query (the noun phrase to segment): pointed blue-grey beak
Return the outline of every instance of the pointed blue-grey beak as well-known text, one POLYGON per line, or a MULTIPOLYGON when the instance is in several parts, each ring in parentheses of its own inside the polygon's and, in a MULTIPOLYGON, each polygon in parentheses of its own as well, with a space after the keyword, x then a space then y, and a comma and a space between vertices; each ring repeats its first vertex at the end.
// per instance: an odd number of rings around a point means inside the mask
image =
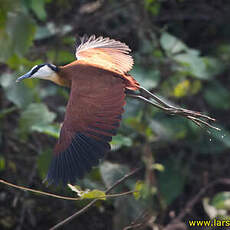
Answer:
POLYGON ((20 82, 20 81, 31 77, 31 71, 29 71, 29 72, 22 76, 17 79, 16 82, 20 82))

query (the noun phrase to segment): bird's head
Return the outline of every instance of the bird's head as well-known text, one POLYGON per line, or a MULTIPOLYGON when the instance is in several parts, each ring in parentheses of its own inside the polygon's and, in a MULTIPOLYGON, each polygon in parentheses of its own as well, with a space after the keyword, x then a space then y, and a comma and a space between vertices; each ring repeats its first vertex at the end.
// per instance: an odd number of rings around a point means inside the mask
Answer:
POLYGON ((46 79, 47 80, 55 81, 56 77, 57 77, 58 67, 52 64, 40 64, 35 66, 28 72, 22 76, 17 79, 16 81, 18 82, 25 79, 32 78, 46 79))

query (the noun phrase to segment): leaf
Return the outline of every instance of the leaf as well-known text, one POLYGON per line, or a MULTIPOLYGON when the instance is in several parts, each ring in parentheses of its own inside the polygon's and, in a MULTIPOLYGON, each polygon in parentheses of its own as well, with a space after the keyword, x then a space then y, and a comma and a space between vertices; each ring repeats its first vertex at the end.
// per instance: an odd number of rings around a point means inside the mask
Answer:
POLYGON ((135 185, 134 190, 135 192, 133 194, 135 199, 138 200, 140 199, 141 195, 142 194, 140 194, 143 189, 144 185, 144 182, 142 181, 137 181, 135 185))
POLYGON ((174 96, 178 98, 180 98, 186 96, 188 94, 190 87, 190 82, 189 80, 185 80, 183 81, 178 83, 174 89, 174 96))
POLYGON ((4 28, 7 18, 7 16, 8 12, 9 12, 13 9, 17 7, 18 7, 18 3, 17 1, 7 0, 1 0, 0 15, 0 28, 4 28))
POLYGON ((43 126, 41 125, 33 125, 31 129, 31 130, 46 134, 53 137, 58 139, 59 138, 60 130, 60 125, 58 124, 54 125, 56 124, 52 124, 50 125, 43 126))
POLYGON ((8 34, 2 29, 0 29, 0 51, 1 49, 0 56, 0 62, 5 62, 13 53, 12 41, 11 40, 8 34))
POLYGON ((225 68, 225 65, 219 60, 215 58, 211 57, 203 57, 203 61, 204 61, 206 65, 206 69, 207 73, 211 76, 215 76, 223 72, 225 68))
POLYGON ((167 52, 173 54, 178 53, 182 51, 184 51, 188 49, 186 45, 180 40, 174 36, 166 32, 165 32, 161 35, 160 42, 160 43, 163 49, 167 52))
POLYGON ((0 51, 1 49, 0 56, 0 62, 5 62, 13 53, 12 44, 12 40, 7 32, 7 22, 9 17, 8 15, 13 11, 16 9, 20 8, 20 6, 17 0, 1 0, 0 5, 0 51))
POLYGON ((117 150, 124 146, 128 147, 132 146, 133 143, 131 138, 129 137, 124 136, 120 134, 119 134, 114 137, 113 138, 111 144, 110 142, 112 150, 117 150))
MULTIPOLYGON (((218 224, 218 219, 230 220, 230 216, 228 215, 229 207, 229 192, 222 192, 218 194, 214 197, 214 200, 216 196, 217 200, 217 203, 210 202, 210 199, 206 197, 203 200, 203 205, 205 212, 206 212, 210 219, 212 219, 216 218, 216 224, 218 224), (219 206, 219 208, 218 209, 215 205, 219 206), (227 206, 225 206, 225 204, 226 202, 227 206), (221 207, 223 208, 220 208, 221 207)), ((218 226, 222 226, 221 223, 221 221, 219 221, 219 225, 215 225, 218 226)))
POLYGON ((88 192, 86 192, 80 197, 90 199, 95 199, 106 200, 106 196, 105 192, 100 190, 95 189, 88 192))
POLYGON ((134 191, 136 191, 133 194, 135 199, 138 200, 141 198, 146 201, 149 202, 152 197, 152 196, 156 194, 157 190, 156 187, 152 187, 148 184, 147 184, 142 181, 137 181, 135 185, 134 191))
POLYGON ((0 80, 0 84, 3 88, 6 96, 9 101, 13 103, 20 108, 24 108, 34 100, 35 92, 35 91, 26 87, 25 84, 19 84, 15 82, 16 77, 12 74, 5 74, 1 76, 0 80))
MULTIPOLYGON (((72 31, 73 30, 72 26, 67 24, 68 25, 62 25, 62 26, 54 24, 53 22, 49 22, 44 26, 38 26, 38 28, 35 35, 35 39, 37 40, 44 39, 48 38, 57 34, 65 36, 64 35, 72 31)), ((73 43, 75 40, 73 41, 72 39, 73 43)), ((69 55, 71 54, 70 52, 69 55)))
POLYGON ((42 0, 36 1, 32 0, 31 3, 31 8, 38 18, 43 21, 45 20, 47 16, 46 13, 45 8, 46 0, 42 0))
POLYGON ((77 193, 77 195, 83 199, 95 199, 106 200, 106 196, 105 192, 97 189, 90 190, 88 189, 84 191, 85 190, 82 190, 80 186, 76 185, 74 186, 70 184, 68 184, 68 186, 73 192, 77 193))
POLYGON ((203 80, 208 79, 213 76, 207 71, 207 67, 205 62, 204 59, 195 54, 189 52, 187 53, 174 55, 173 59, 183 65, 184 69, 184 71, 186 71, 192 76, 203 80))
POLYGON ((193 95, 198 93, 198 91, 199 93, 202 88, 202 84, 200 80, 196 80, 191 83, 191 86, 190 91, 192 95, 193 93, 193 95))
POLYGON ((220 209, 230 210, 230 192, 228 191, 224 192, 220 192, 214 196, 211 202, 211 203, 215 208, 220 209))
POLYGON ((21 57, 22 56, 26 53, 28 49, 32 44, 35 32, 35 25, 32 19, 27 15, 22 13, 17 13, 19 14, 9 14, 9 17, 7 22, 7 26, 6 30, 12 43, 12 48, 14 52, 15 53, 21 57), (17 35, 21 34, 20 35, 20 36, 17 35))
POLYGON ((37 40, 46 39, 54 35, 55 35, 54 31, 50 30, 49 27, 45 26, 38 26, 35 34, 35 40, 37 40))
POLYGON ((28 132, 34 131, 33 130, 35 126, 35 129, 38 129, 38 127, 42 127, 47 126, 55 119, 56 115, 55 113, 49 111, 46 105, 41 103, 31 103, 22 113, 19 121, 20 131, 22 138, 26 138, 28 132))
POLYGON ((165 168, 163 165, 158 163, 154 163, 152 166, 152 168, 161 172, 162 172, 166 169, 165 168))

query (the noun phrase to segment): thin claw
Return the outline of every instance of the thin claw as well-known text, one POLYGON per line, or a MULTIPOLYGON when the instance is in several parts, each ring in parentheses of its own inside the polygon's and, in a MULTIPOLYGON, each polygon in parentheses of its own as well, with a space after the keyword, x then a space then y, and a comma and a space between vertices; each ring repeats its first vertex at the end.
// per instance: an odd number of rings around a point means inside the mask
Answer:
POLYGON ((193 115, 191 116, 197 117, 201 117, 208 120, 215 122, 217 120, 206 115, 196 111, 193 111, 181 108, 176 109, 178 110, 177 112, 179 113, 180 112, 188 116, 193 115))
POLYGON ((184 117, 192 121, 197 125, 202 128, 205 128, 201 125, 214 129, 218 131, 222 130, 208 123, 207 121, 215 121, 215 119, 203 114, 199 112, 189 110, 181 108, 178 108, 170 105, 161 100, 161 99, 144 88, 142 87, 140 87, 140 94, 127 93, 126 92, 127 96, 131 97, 144 101, 144 102, 152 105, 162 110, 163 110, 172 115, 179 115, 184 117), (156 102, 153 101, 146 98, 145 95, 155 100, 156 102), (208 120, 206 121, 205 121, 199 118, 202 118, 208 120))
POLYGON ((133 94, 127 94, 127 96, 135 98, 143 101, 154 106, 167 112, 168 112, 168 109, 154 102, 147 99, 142 96, 133 94))
POLYGON ((178 108, 176 107, 168 104, 161 99, 157 96, 152 93, 146 89, 142 87, 140 87, 141 96, 145 97, 144 96, 143 94, 147 95, 148 96, 153 99, 160 104, 166 108, 164 109, 169 111, 169 113, 176 114, 187 115, 191 115, 197 117, 201 117, 211 121, 215 121, 215 119, 208 116, 199 112, 187 110, 188 109, 178 108))
POLYGON ((195 120, 191 118, 191 121, 195 123, 195 124, 201 128, 203 128, 203 127, 200 123, 195 120))
POLYGON ((173 107, 169 105, 162 100, 157 96, 153 94, 149 91, 146 89, 142 87, 139 88, 139 89, 141 93, 141 97, 142 96, 145 96, 143 95, 142 94, 142 93, 146 94, 150 97, 156 101, 160 104, 166 107, 173 108, 173 107))
POLYGON ((200 119, 195 117, 187 116, 189 119, 196 121, 199 123, 201 123, 205 125, 210 128, 212 128, 218 131, 221 131, 221 129, 217 127, 213 126, 205 121, 204 121, 200 119))

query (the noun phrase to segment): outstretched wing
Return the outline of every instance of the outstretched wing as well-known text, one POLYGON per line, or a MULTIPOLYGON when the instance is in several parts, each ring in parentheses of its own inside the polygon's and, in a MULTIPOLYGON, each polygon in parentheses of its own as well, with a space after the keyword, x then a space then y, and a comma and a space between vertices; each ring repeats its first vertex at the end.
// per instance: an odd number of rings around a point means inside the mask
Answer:
POLYGON ((105 38, 101 37, 96 38, 94 34, 88 38, 84 36, 81 40, 81 44, 76 48, 76 56, 78 60, 83 60, 88 63, 111 71, 115 71, 121 73, 126 73, 132 69, 133 63, 133 58, 129 55, 130 49, 126 44, 109 38, 105 38))
POLYGON ((116 134, 121 118, 121 116, 125 102, 124 84, 122 79, 113 77, 112 73, 99 69, 88 75, 83 73, 82 73, 72 80, 71 91, 69 100, 63 125, 61 130, 60 137, 54 151, 54 155, 47 177, 48 183, 57 183, 62 182, 63 184, 70 183, 74 183, 78 178, 82 178, 86 172, 90 171, 91 168, 99 163, 99 159, 103 157, 106 152, 110 150, 109 142, 112 140, 112 136, 116 134))

